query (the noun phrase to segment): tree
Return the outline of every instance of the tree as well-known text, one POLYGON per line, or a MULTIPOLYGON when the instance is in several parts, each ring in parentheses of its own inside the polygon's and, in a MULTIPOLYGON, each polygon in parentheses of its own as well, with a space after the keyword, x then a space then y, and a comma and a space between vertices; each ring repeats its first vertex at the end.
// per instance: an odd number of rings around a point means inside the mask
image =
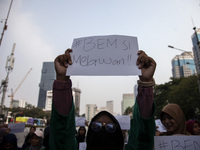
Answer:
POLYGON ((25 107, 26 109, 30 109, 34 108, 34 106, 30 104, 27 103, 25 107))
POLYGON ((184 77, 178 79, 176 78, 171 78, 172 81, 170 81, 167 83, 159 85, 156 85, 154 89, 154 98, 156 106, 156 110, 155 115, 159 118, 161 112, 163 107, 167 104, 170 103, 175 103, 179 105, 182 109, 185 115, 186 119, 187 120, 195 117, 195 111, 198 109, 200 109, 200 96, 198 84, 197 80, 197 76, 191 76, 186 78, 184 77))
POLYGON ((133 110, 133 108, 129 106, 130 107, 127 107, 123 115, 128 115, 132 114, 133 110))
MULTIPOLYGON (((21 116, 25 116, 35 118, 42 118, 46 117, 46 116, 45 112, 40 108, 38 107, 34 108, 36 107, 32 107, 32 109, 23 108, 17 107, 19 108, 13 108, 9 110, 12 112, 11 115, 17 117, 21 116)), ((46 115, 49 116, 49 114, 46 115)))

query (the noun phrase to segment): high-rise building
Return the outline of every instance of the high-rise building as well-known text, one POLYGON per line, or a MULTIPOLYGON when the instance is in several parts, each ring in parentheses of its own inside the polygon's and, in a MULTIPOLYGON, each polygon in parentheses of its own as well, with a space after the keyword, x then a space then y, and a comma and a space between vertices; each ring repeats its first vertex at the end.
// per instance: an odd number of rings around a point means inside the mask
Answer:
POLYGON ((79 117, 80 107, 80 98, 81 90, 77 88, 72 88, 73 95, 75 107, 76 113, 75 111, 77 117, 78 115, 79 117))
POLYGON ((12 104, 12 108, 16 108, 20 107, 21 108, 25 108, 27 103, 25 100, 21 99, 19 100, 13 100, 12 104))
POLYGON ((114 115, 113 112, 113 101, 107 101, 106 103, 106 107, 107 111, 114 115))
POLYGON ((45 110, 47 111, 51 111, 52 107, 52 105, 53 95, 52 90, 48 90, 46 96, 45 110))
POLYGON ((133 107, 133 106, 135 103, 135 99, 134 94, 123 94, 122 107, 122 114, 124 114, 125 110, 129 107, 133 107))
POLYGON ((98 108, 97 112, 96 113, 96 114, 102 111, 107 111, 107 107, 102 107, 98 108))
POLYGON ((194 57, 197 73, 199 76, 200 72, 200 28, 195 31, 196 32, 192 35, 192 39, 193 49, 194 57))
POLYGON ((87 104, 86 107, 85 112, 85 116, 87 120, 87 121, 91 121, 92 118, 96 115, 97 111, 97 106, 94 104, 87 104))
POLYGON ((13 100, 12 103, 12 108, 18 108, 19 106, 19 100, 13 100))
POLYGON ((180 55, 177 55, 173 58, 171 62, 172 64, 172 73, 174 78, 186 77, 196 74, 196 66, 195 68, 193 53, 191 52, 184 52, 180 55))
POLYGON ((56 78, 56 73, 54 67, 54 62, 43 62, 43 65, 41 73, 41 80, 39 86, 40 89, 39 90, 38 104, 37 106, 41 108, 45 108, 46 102, 47 91, 50 90, 52 90, 53 83, 56 78))

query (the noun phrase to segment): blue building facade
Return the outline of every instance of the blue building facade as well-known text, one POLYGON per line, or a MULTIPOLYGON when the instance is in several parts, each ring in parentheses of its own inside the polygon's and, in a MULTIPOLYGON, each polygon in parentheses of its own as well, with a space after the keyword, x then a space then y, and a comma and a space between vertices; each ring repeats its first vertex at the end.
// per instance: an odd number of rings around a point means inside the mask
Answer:
POLYGON ((171 64, 172 62, 172 70, 173 78, 187 77, 193 75, 197 74, 196 73, 196 69, 194 60, 194 56, 193 56, 192 52, 185 52, 180 55, 177 55, 173 58, 171 64))
POLYGON ((41 80, 39 86, 39 90, 38 103, 37 107, 44 108, 45 108, 46 100, 47 91, 50 90, 52 90, 53 83, 56 78, 56 73, 54 67, 54 62, 43 62, 43 65, 41 73, 41 80))
POLYGON ((197 73, 199 76, 200 72, 200 42, 199 44, 200 38, 200 27, 199 30, 198 28, 192 36, 192 40, 193 48, 194 57, 197 73))

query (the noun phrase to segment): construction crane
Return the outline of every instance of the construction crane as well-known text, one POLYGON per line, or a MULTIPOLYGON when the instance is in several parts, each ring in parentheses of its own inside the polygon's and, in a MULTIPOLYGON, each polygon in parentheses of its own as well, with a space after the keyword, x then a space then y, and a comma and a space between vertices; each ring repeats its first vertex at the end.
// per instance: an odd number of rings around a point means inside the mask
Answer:
POLYGON ((14 93, 12 89, 11 90, 11 95, 8 95, 8 97, 11 97, 10 106, 11 109, 12 107, 12 105, 14 97, 15 94, 22 84, 31 71, 33 69, 31 68, 27 73, 23 79, 15 90, 14 93))

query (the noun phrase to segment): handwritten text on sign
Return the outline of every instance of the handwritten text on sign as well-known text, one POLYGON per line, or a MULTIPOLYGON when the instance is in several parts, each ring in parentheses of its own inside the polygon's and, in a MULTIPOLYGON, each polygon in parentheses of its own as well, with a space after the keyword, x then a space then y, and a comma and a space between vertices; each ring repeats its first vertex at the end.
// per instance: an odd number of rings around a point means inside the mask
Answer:
POLYGON ((80 38, 74 39, 72 46, 72 51, 71 56, 73 64, 69 67, 67 71, 67 75, 139 75, 142 73, 141 72, 136 65, 137 56, 138 48, 137 38, 128 36, 111 35, 109 36, 96 36, 80 38))
POLYGON ((154 142, 155 150, 200 150, 200 137, 198 136, 155 136, 154 138, 154 142))

